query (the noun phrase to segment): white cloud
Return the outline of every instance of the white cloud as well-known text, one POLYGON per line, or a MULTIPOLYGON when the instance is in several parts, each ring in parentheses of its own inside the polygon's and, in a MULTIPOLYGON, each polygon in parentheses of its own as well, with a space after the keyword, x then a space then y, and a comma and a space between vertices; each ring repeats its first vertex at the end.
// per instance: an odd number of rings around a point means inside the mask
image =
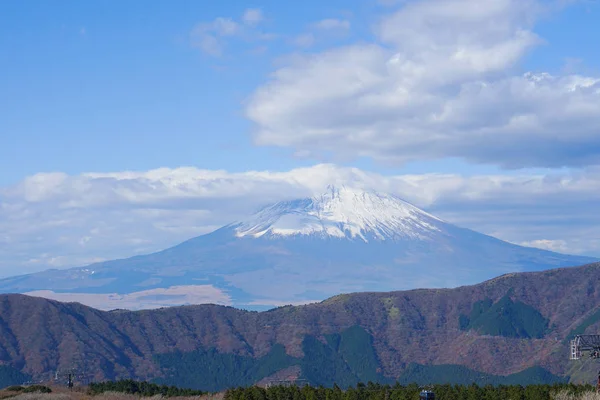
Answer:
POLYGON ((314 24, 315 28, 319 29, 330 30, 346 30, 350 29, 350 22, 347 20, 343 20, 331 18, 321 20, 314 24))
POLYGON ((190 42, 191 46, 199 49, 209 55, 217 57, 222 55, 228 39, 241 38, 248 41, 265 40, 270 40, 273 35, 260 32, 256 30, 256 26, 264 20, 263 12, 259 9, 246 9, 238 22, 231 18, 219 17, 210 22, 202 22, 195 25, 190 32, 190 42))
POLYGON ((263 21, 264 21, 264 16, 261 9, 247 9, 244 13, 242 17, 243 22, 246 24, 251 25, 255 25, 263 21))
POLYGON ((298 156, 321 157, 332 154, 342 159, 369 157, 386 164, 453 157, 476 163, 489 163, 511 168, 577 166, 600 164, 600 78, 573 74, 521 73, 518 68, 525 55, 543 40, 534 31, 535 21, 548 10, 533 0, 491 0, 484 3, 473 0, 431 0, 407 2, 396 12, 381 19, 375 30, 377 41, 334 48, 324 52, 293 58, 271 75, 271 79, 251 96, 247 108, 247 116, 256 123, 255 140, 257 144, 294 148, 298 156))
POLYGON ((568 243, 564 240, 559 240, 537 239, 539 240, 527 241, 518 244, 523 246, 534 247, 548 250, 558 252, 565 252, 569 251, 568 243))
POLYGON ((215 20, 209 23, 201 23, 196 25, 192 30, 190 34, 190 41, 192 46, 197 48, 210 55, 215 56, 219 56, 223 53, 224 42, 223 38, 233 36, 240 32, 240 25, 236 22, 229 18, 216 18, 215 20))
POLYGON ((213 21, 214 22, 210 25, 217 35, 222 36, 233 36, 240 32, 240 25, 236 22, 229 18, 218 18, 213 21))
POLYGON ((12 187, 0 188, 0 276, 35 271, 52 267, 61 268, 156 251, 208 232, 246 216, 261 206, 279 200, 308 196, 324 191, 328 183, 343 184, 395 194, 451 222, 518 243, 526 242, 537 247, 563 246, 554 248, 567 252, 600 255, 600 168, 576 173, 556 173, 545 175, 495 175, 463 176, 455 174, 437 174, 385 176, 355 168, 343 168, 328 163, 284 172, 254 171, 235 173, 219 170, 202 170, 194 168, 160 169, 143 172, 95 173, 72 176, 56 173, 35 175, 12 187))

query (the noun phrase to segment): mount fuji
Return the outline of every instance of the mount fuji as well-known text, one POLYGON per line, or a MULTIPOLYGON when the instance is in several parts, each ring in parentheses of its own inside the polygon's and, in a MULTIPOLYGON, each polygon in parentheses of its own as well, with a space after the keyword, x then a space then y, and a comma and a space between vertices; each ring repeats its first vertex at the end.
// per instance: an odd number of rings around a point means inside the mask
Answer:
POLYGON ((83 267, 64 270, 52 270, 0 280, 0 292, 16 292, 67 301, 76 301, 102 309, 128 308, 139 309, 188 304, 217 303, 252 309, 262 309, 287 304, 299 304, 321 300, 342 293, 362 291, 388 291, 421 288, 446 288, 475 283, 511 272, 535 271, 559 267, 579 265, 596 261, 590 257, 565 255, 539 249, 523 247, 450 224, 392 195, 343 187, 329 187, 326 192, 316 197, 274 203, 243 220, 225 226, 211 233, 191 239, 171 248, 152 254, 98 263, 83 267))

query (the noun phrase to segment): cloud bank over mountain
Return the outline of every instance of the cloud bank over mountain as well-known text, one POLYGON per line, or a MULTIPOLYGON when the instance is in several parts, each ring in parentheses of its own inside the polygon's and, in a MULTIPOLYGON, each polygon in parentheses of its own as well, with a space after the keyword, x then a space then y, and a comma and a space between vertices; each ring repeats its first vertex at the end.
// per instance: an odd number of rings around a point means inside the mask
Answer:
POLYGON ((295 169, 285 172, 255 171, 232 173, 222 170, 202 170, 194 168, 162 169, 140 172, 94 173, 71 176, 60 173, 38 174, 27 178, 18 184, 0 189, 0 275, 4 276, 35 271, 47 268, 61 268, 156 251, 242 218, 262 206, 276 201, 310 196, 321 192, 332 183, 372 189, 396 195, 450 222, 513 242, 569 253, 600 255, 600 212, 600 169, 592 168, 576 173, 559 172, 533 175, 484 175, 466 176, 455 174, 385 175, 329 164, 320 164, 312 167, 295 169))

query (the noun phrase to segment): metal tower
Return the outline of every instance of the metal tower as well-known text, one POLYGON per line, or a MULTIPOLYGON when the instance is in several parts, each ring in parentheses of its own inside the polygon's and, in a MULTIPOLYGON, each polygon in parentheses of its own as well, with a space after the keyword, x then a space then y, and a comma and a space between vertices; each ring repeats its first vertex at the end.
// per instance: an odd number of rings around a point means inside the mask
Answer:
POLYGON ((600 359, 600 335, 576 335, 575 338, 570 341, 570 360, 578 360, 582 358, 584 354, 588 353, 589 357, 595 359, 600 359))
POLYGON ((55 382, 59 383, 62 382, 67 385, 67 386, 71 391, 76 381, 81 382, 85 381, 85 374, 80 372, 75 368, 71 368, 63 370, 57 370, 55 374, 55 382))
MULTIPOLYGON (((600 335, 576 335, 575 338, 570 341, 570 360, 579 360, 588 352, 589 358, 596 359, 600 359, 600 335)), ((599 394, 600 392, 600 372, 599 370, 597 380, 596 389, 599 394)))

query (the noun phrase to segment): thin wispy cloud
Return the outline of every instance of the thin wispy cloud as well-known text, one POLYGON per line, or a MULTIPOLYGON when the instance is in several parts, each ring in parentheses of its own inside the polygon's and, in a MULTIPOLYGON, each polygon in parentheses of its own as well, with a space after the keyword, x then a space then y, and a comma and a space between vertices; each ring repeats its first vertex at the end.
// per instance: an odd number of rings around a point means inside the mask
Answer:
POLYGON ((296 36, 292 41, 292 42, 295 46, 302 47, 308 47, 312 46, 315 42, 315 35, 312 33, 306 33, 296 36))
POLYGON ((265 19, 262 10, 258 9, 246 9, 240 18, 236 20, 230 17, 219 17, 209 22, 200 22, 193 27, 190 33, 190 45, 201 50, 205 54, 216 57, 222 56, 229 41, 236 39, 242 39, 248 41, 254 41, 269 40, 273 38, 273 34, 262 32, 256 29, 265 19))
POLYGON ((344 19, 330 18, 323 19, 310 24, 305 32, 297 35, 290 42, 295 46, 302 48, 308 48, 312 46, 316 43, 325 39, 330 39, 333 37, 339 37, 347 34, 351 27, 350 21, 344 19))
POLYGON ((347 20, 343 20, 332 18, 327 18, 329 19, 324 19, 317 22, 314 25, 315 28, 325 30, 345 30, 350 29, 350 22, 347 20))
POLYGON ((256 25, 264 21, 265 18, 261 9, 247 9, 244 13, 242 17, 242 20, 245 24, 250 25, 256 25))

